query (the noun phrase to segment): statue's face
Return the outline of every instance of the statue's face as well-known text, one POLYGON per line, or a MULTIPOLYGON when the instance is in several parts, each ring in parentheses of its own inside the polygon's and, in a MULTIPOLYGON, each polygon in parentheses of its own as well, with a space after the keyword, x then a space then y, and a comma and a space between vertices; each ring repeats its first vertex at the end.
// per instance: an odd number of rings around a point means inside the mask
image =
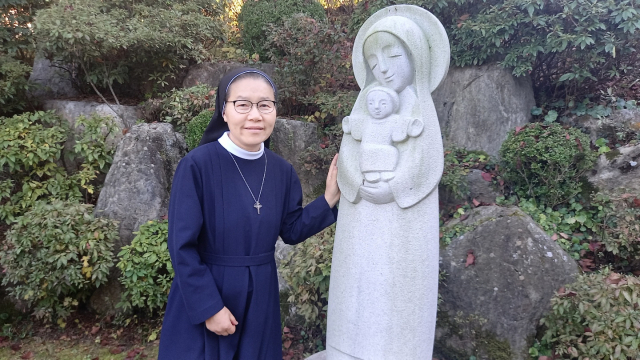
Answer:
POLYGON ((391 98, 388 94, 383 91, 370 91, 367 97, 367 107, 369 112, 372 117, 378 119, 382 119, 392 114, 394 109, 393 108, 393 103, 391 98))
POLYGON ((364 55, 374 76, 381 84, 394 90, 399 93, 414 82, 414 70, 412 62, 408 53, 399 39, 395 36, 386 32, 377 32, 372 35, 365 41, 364 48, 364 55))

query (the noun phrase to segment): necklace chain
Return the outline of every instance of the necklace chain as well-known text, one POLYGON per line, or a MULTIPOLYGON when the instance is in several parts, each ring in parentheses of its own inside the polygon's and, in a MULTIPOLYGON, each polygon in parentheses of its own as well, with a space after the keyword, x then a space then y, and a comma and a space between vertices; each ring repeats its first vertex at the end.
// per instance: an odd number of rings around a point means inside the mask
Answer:
POLYGON ((262 182, 260 189, 260 191, 257 200, 256 197, 255 197, 238 165, 233 155, 232 155, 230 151, 229 153, 237 168, 254 201, 254 206, 257 210, 258 214, 260 214, 260 209, 262 206, 259 201, 260 199, 263 188, 264 182, 266 176, 267 164, 267 159, 266 152, 264 153, 265 161, 265 167, 262 182))

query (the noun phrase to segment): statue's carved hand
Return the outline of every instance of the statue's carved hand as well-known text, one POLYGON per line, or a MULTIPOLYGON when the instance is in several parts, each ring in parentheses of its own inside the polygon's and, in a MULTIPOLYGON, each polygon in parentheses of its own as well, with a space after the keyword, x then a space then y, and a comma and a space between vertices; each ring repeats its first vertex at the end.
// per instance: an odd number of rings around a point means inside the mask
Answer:
POLYGON ((385 204, 394 201, 394 197, 390 186, 388 182, 382 181, 374 184, 368 183, 365 185, 360 186, 359 192, 363 200, 367 201, 374 204, 385 204))

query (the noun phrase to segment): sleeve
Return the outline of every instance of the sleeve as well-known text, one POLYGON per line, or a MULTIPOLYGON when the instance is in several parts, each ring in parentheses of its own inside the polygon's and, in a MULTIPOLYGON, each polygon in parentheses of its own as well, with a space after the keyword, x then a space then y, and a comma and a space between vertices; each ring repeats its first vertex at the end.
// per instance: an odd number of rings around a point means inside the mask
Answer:
POLYGON ((284 242, 291 245, 299 243, 330 225, 336 221, 338 212, 337 207, 331 208, 323 195, 320 196, 303 208, 302 203, 303 198, 301 185, 298 177, 292 166, 290 166, 290 176, 289 187, 285 205, 286 209, 281 228, 280 235, 284 242))
POLYGON ((202 262, 198 250, 198 238, 203 225, 202 202, 202 184, 200 172, 195 163, 189 158, 185 156, 180 162, 174 175, 169 207, 169 223, 168 246, 175 274, 174 281, 178 282, 182 297, 191 323, 196 324, 203 322, 221 310, 224 306, 213 277, 207 266, 202 262))

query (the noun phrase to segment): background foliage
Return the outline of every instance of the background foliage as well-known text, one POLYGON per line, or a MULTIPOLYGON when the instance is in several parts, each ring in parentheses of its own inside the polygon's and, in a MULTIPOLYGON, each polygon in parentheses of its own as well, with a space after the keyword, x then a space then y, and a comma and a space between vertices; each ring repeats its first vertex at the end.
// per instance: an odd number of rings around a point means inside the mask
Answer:
POLYGON ((92 217, 93 206, 69 201, 54 200, 49 203, 40 201, 22 216, 18 217, 15 223, 7 233, 5 242, 0 253, 0 264, 3 268, 4 276, 2 280, 3 285, 9 285, 8 291, 10 296, 34 308, 34 315, 39 318, 44 318, 50 321, 56 317, 64 318, 97 287, 106 283, 109 269, 113 264, 113 244, 118 235, 116 222, 109 219, 92 217))
POLYGON ((197 147, 207 127, 213 116, 213 111, 209 110, 205 110, 192 119, 187 125, 185 139, 188 149, 191 150, 197 147))

